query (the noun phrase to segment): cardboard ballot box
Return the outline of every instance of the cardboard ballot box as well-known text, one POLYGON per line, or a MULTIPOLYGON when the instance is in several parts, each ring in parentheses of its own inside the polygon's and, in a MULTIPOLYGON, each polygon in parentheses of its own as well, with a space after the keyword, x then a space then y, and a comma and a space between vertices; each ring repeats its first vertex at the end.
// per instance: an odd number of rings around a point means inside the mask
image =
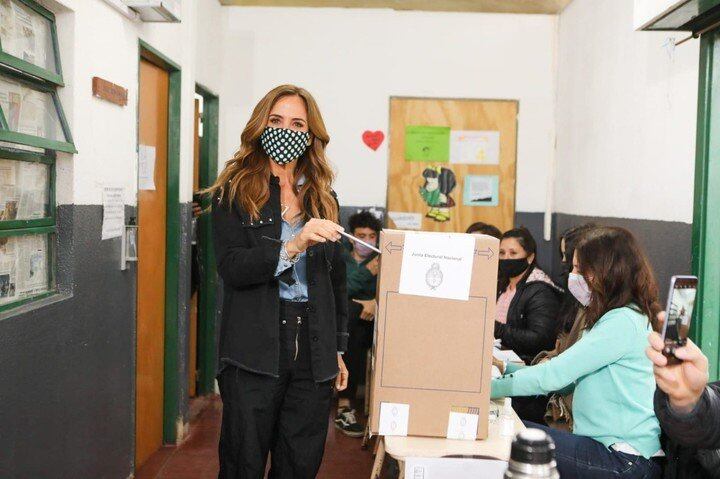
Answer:
POLYGON ((372 380, 371 430, 372 434, 446 437, 457 439, 483 439, 487 437, 497 278, 499 241, 491 236, 448 233, 436 233, 383 230, 380 236, 382 253, 378 289, 378 307, 375 323, 374 366, 372 380))

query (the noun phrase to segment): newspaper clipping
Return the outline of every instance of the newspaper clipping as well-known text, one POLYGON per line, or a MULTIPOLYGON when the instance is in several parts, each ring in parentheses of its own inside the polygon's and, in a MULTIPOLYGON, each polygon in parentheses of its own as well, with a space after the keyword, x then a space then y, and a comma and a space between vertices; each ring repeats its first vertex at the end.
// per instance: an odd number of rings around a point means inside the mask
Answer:
POLYGON ((46 216, 49 201, 48 194, 49 185, 48 178, 48 166, 41 163, 34 163, 11 160, 0 159, 0 221, 40 219, 46 216))
POLYGON ((47 19, 33 11, 17 0, 0 0, 0 39, 3 51, 30 63, 52 71, 56 71, 50 25, 47 19))
POLYGON ((11 302, 34 296, 49 290, 48 259, 48 235, 30 235, 5 238, 0 238, 0 304, 11 302))
POLYGON ((52 140, 64 141, 64 137, 52 98, 49 93, 34 90, 19 83, 5 78, 0 78, 0 104, 5 114, 8 127, 12 131, 45 138, 52 140))

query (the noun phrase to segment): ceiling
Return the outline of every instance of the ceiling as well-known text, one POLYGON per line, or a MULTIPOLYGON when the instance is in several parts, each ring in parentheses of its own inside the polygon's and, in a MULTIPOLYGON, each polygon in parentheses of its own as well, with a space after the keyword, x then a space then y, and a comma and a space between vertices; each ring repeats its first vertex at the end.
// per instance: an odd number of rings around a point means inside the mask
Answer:
POLYGON ((451 11, 474 12, 510 13, 557 14, 573 0, 220 0, 221 5, 234 6, 308 7, 373 8, 390 8, 398 10, 451 11))

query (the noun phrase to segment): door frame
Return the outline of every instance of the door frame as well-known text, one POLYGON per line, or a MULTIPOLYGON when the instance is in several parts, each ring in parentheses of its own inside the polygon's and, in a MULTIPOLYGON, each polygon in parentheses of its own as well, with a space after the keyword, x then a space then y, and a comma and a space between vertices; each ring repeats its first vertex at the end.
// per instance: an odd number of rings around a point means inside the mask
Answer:
MULTIPOLYGON (((198 220, 198 239, 204 247, 199 260, 203 266, 198 307, 198 352, 197 363, 199 373, 197 379, 197 395, 213 394, 217 363, 216 340, 217 297, 216 293, 218 284, 212 237, 211 220, 208 214, 202 214, 198 220)), ((200 160, 199 185, 201 190, 211 186, 217 177, 218 169, 219 107, 219 97, 204 86, 196 83, 196 93, 203 97, 203 111, 202 115, 203 135, 200 141, 200 160)), ((204 196, 201 207, 205 210, 210 207, 210 199, 204 196)))
POLYGON ((714 62, 720 62, 720 28, 701 34, 700 51, 697 125, 692 247, 692 271, 699 279, 698 295, 696 301, 696 311, 691 334, 693 339, 708 358, 710 380, 718 380, 718 369, 720 365, 720 326, 718 319, 720 315, 720 159, 720 94, 720 68, 714 68, 714 62))
POLYGON ((146 42, 140 39, 138 46, 138 73, 140 61, 145 60, 168 72, 169 76, 168 109, 167 184, 166 211, 166 249, 165 288, 164 355, 163 372, 164 376, 163 399, 163 444, 175 444, 178 436, 178 420, 182 425, 182 416, 179 410, 180 375, 178 366, 179 360, 179 257, 181 242, 181 229, 180 218, 181 212, 179 194, 180 180, 180 154, 181 82, 181 69, 179 65, 146 42))

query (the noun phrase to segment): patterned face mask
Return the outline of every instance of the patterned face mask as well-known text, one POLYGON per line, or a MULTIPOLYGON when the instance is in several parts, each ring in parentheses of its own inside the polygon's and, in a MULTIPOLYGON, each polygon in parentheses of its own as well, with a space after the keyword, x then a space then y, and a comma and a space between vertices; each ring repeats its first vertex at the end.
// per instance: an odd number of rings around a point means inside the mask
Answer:
POLYGON ((281 128, 266 127, 261 136, 261 144, 265 152, 272 160, 281 165, 287 164, 299 158, 307 149, 310 138, 309 132, 303 132, 289 129, 281 128))

